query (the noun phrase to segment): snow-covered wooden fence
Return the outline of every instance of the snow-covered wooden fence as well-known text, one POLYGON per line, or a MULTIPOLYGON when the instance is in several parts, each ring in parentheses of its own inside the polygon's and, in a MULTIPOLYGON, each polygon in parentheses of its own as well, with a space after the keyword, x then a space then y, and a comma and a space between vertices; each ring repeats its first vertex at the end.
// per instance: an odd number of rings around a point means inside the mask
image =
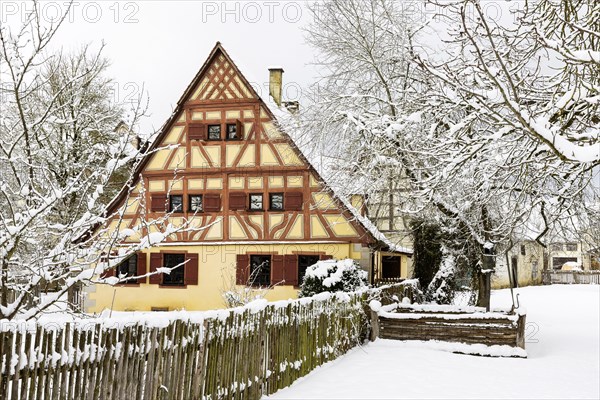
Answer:
MULTIPOLYGON (((525 357, 525 315, 515 311, 499 310, 488 312, 484 308, 471 306, 467 307, 462 307, 438 305, 426 305, 392 304, 383 307, 376 302, 371 304, 371 311, 372 339, 379 337, 384 339, 429 341, 456 342, 471 345, 502 346, 507 347, 506 352, 496 354, 490 353, 486 355, 506 355, 525 357), (518 348, 516 351, 508 348, 518 348)), ((469 352, 469 347, 465 346, 462 352, 469 352)))
POLYGON ((546 284, 600 284, 600 271, 552 271, 548 270, 543 272, 543 283, 546 284))
POLYGON ((4 323, 0 328, 0 399, 5 400, 28 399, 175 399, 232 398, 257 399, 287 386, 316 367, 341 355, 359 343, 366 334, 365 293, 339 296, 324 294, 309 299, 263 304, 232 310, 217 311, 201 318, 188 316, 169 321, 157 313, 153 319, 116 325, 114 320, 72 322, 50 326, 4 323))

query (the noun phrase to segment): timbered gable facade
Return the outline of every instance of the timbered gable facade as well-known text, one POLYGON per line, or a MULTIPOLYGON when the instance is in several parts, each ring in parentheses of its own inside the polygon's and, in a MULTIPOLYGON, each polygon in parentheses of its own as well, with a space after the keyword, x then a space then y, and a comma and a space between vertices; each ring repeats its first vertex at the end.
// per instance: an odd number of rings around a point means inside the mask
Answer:
POLYGON ((155 271, 162 267, 171 267, 180 261, 187 266, 171 276, 154 275, 135 284, 118 287, 113 291, 102 286, 92 289, 87 311, 100 311, 111 304, 116 309, 148 310, 153 309, 206 309, 223 307, 223 286, 270 287, 266 297, 271 300, 293 298, 306 268, 322 258, 355 258, 369 270, 372 252, 370 245, 376 242, 373 236, 335 196, 285 132, 280 129, 273 114, 248 82, 221 45, 217 43, 207 60, 180 99, 174 112, 150 147, 149 152, 134 175, 137 179, 133 198, 124 191, 111 205, 112 209, 123 208, 124 215, 117 229, 132 231, 123 241, 133 242, 161 230, 160 226, 143 224, 143 220, 157 220, 168 215, 168 224, 174 227, 185 226, 181 231, 169 235, 159 246, 150 248, 137 270, 155 271))

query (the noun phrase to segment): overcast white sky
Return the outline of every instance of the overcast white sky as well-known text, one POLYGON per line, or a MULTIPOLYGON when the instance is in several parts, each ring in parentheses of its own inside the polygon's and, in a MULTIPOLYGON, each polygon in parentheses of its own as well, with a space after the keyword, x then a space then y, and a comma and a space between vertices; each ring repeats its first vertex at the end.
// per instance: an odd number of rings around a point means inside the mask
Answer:
MULTIPOLYGON (((268 94, 268 67, 279 66, 284 68, 284 96, 289 100, 299 100, 300 90, 314 81, 316 70, 311 64, 314 58, 313 50, 304 43, 302 27, 310 22, 311 17, 307 7, 313 0, 227 0, 223 1, 193 0, 181 1, 153 0, 133 1, 101 0, 91 1, 79 0, 74 2, 68 17, 52 44, 57 48, 74 49, 86 43, 98 45, 105 43, 104 55, 112 61, 110 73, 115 80, 115 97, 122 101, 138 95, 143 85, 150 97, 149 111, 151 115, 142 126, 143 133, 148 133, 159 128, 170 114, 181 94, 203 63, 216 42, 220 41, 250 82, 258 84, 257 92, 265 99, 268 94)), ((20 0, 0 0, 0 22, 14 25, 19 23, 31 9, 31 2, 20 0)), ((40 0, 42 18, 50 22, 66 10, 67 0, 40 0)), ((518 6, 522 1, 489 0, 484 2, 486 13, 494 19, 509 7, 518 6)), ((433 14, 433 10, 427 10, 422 0, 402 0, 407 12, 418 13, 421 22, 433 14)), ((507 12, 500 18, 507 18, 507 12)))
MULTIPOLYGON (((216 42, 220 41, 248 79, 262 87, 258 94, 265 97, 268 93, 264 86, 268 81, 268 67, 281 66, 285 70, 284 81, 288 89, 288 97, 298 97, 296 87, 308 85, 316 73, 310 64, 313 58, 311 49, 303 43, 303 33, 300 27, 310 19, 305 1, 152 1, 110 1, 77 1, 54 42, 54 46, 72 49, 87 43, 99 45, 103 40, 106 45, 104 53, 112 62, 110 73, 115 79, 118 99, 123 100, 138 93, 143 84, 149 94, 151 118, 143 126, 144 130, 159 128, 170 114, 180 96, 203 63, 216 42)), ((23 1, 2 1, 0 3, 0 18, 5 22, 18 23, 31 6, 23 1)), ((49 21, 66 9, 65 0, 41 1, 42 15, 49 21)))

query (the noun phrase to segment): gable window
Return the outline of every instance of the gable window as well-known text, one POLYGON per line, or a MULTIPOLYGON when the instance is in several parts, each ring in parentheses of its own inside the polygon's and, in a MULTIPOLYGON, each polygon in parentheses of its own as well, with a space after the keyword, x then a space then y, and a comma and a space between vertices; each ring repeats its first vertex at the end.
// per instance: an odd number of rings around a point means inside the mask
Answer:
POLYGON ((319 261, 320 257, 317 255, 298 255, 298 285, 301 285, 303 281, 307 268, 315 264, 319 261))
POLYGON ((283 198, 283 194, 281 193, 273 193, 269 195, 270 197, 270 210, 282 210, 284 209, 283 198))
POLYGON ((190 195, 189 198, 189 211, 195 212, 199 212, 203 211, 203 200, 202 195, 190 195))
POLYGON ((572 252, 577 251, 577 243, 565 243, 566 251, 572 252))
POLYGON ((220 140, 221 138, 221 126, 219 125, 208 125, 208 139, 211 140, 220 140))
POLYGON ((551 249, 554 251, 562 251, 563 249, 563 248, 562 244, 558 243, 554 244, 552 244, 551 249))
POLYGON ((263 210, 263 195, 261 194, 250 194, 250 210, 263 210))
POLYGON ((227 139, 230 140, 235 140, 241 138, 238 136, 237 125, 235 124, 227 124, 226 127, 227 135, 227 139))
POLYGON ((170 212, 179 213, 183 212, 183 196, 181 195, 173 195, 169 196, 169 210, 170 212))
POLYGON ((125 277, 131 277, 136 276, 137 272, 137 255, 132 255, 117 265, 116 269, 117 277, 123 279, 122 283, 137 283, 137 279, 125 279, 125 277))
POLYGON ((271 255, 250 255, 250 271, 249 284, 253 286, 270 286, 271 266, 271 255))
POLYGON ((164 273, 163 276, 163 280, 162 284, 169 286, 182 286, 186 283, 184 283, 185 268, 183 264, 185 260, 185 254, 164 254, 163 265, 166 268, 171 268, 178 267, 172 270, 171 270, 170 274, 164 273))

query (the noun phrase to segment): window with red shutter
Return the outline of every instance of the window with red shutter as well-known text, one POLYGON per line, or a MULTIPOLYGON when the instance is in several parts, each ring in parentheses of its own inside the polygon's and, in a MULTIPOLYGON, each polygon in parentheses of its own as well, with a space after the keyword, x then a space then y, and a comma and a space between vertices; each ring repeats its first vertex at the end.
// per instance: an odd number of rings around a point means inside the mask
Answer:
POLYGON ((249 272, 250 256, 248 255, 237 255, 236 276, 236 285, 246 285, 248 281, 249 276, 249 272))
MULTIPOLYGON (((150 273, 156 272, 158 268, 162 267, 162 254, 160 253, 151 253, 150 256, 150 273)), ((150 284, 160 284, 162 279, 162 274, 152 274, 154 275, 150 275, 149 280, 150 284)))
MULTIPOLYGON (((147 262, 147 256, 145 253, 139 252, 137 255, 137 273, 135 273, 139 276, 145 275, 147 272, 146 264, 147 262)), ((144 277, 142 278, 138 278, 137 282, 140 284, 145 284, 148 278, 144 277)))
POLYGON ((284 256, 280 255, 272 255, 271 274, 271 285, 281 284, 285 284, 284 263, 284 256))
POLYGON ((243 125, 241 121, 240 120, 236 120, 236 138, 239 140, 243 139, 244 135, 243 134, 243 125))
POLYGON ((206 136, 207 128, 205 124, 204 124, 193 123, 188 126, 188 140, 192 141, 193 140, 206 140, 206 136))
POLYGON ((239 192, 233 192, 229 194, 229 209, 232 210, 241 210, 246 209, 246 199, 247 197, 245 193, 239 192))
POLYGON ((198 285, 198 276, 199 272, 198 270, 199 266, 198 261, 198 254, 186 254, 185 260, 186 260, 184 277, 186 285, 198 285))
POLYGON ((162 194, 158 195, 159 194, 153 194, 151 200, 151 211, 154 212, 165 212, 167 207, 167 195, 162 194))
POLYGON ((204 197, 204 211, 209 212, 217 212, 221 210, 221 198, 219 194, 205 194, 204 197))
POLYGON ((303 202, 303 196, 302 192, 287 192, 289 193, 285 193, 285 201, 284 208, 287 210, 299 211, 302 210, 303 202))
POLYGON ((298 255, 284 255, 284 272, 285 284, 288 285, 298 286, 299 282, 298 277, 298 255))

